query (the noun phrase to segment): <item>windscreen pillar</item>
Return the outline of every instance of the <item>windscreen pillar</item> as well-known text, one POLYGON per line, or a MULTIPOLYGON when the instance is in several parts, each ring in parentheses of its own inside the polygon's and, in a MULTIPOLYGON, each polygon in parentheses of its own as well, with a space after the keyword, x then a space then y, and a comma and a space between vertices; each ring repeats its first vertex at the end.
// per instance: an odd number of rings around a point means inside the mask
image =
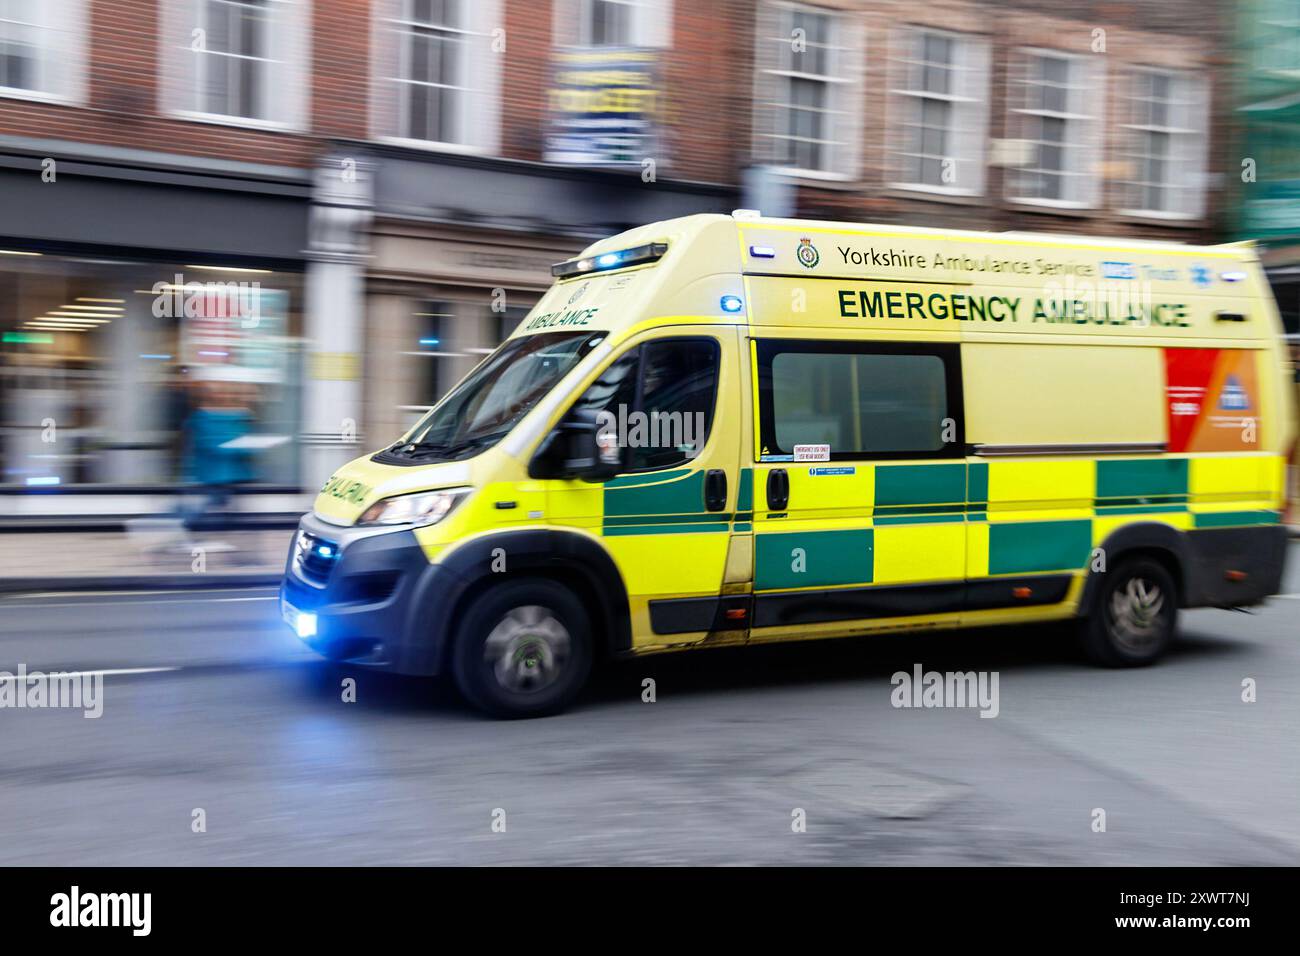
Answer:
POLYGON ((371 167, 355 158, 336 155, 327 157, 317 169, 310 213, 305 290, 303 389, 302 483, 305 490, 315 491, 342 464, 358 455, 364 443, 359 427, 362 420, 365 264, 367 260, 369 227, 373 217, 371 167))

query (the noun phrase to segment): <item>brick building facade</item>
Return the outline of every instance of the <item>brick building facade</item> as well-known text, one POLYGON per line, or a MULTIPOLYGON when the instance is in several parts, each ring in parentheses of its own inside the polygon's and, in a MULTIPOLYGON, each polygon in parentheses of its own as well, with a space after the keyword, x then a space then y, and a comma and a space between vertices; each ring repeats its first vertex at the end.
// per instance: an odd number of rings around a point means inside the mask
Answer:
MULTIPOLYGON (((1109 233, 1201 241, 1216 237, 1223 44, 1220 6, 1185 2, 1073 2, 1068 14, 1049 0, 816 0, 165 0, 31 0, 0 21, 0 253, 0 299, 22 352, 5 354, 4 485, 32 479, 30 420, 46 417, 40 401, 14 398, 33 381, 47 382, 59 415, 87 405, 86 381, 168 383, 164 366, 116 367, 131 356, 161 354, 177 365, 191 336, 183 323, 155 323, 139 290, 196 266, 228 278, 258 274, 280 294, 276 395, 293 409, 276 423, 303 438, 303 451, 278 463, 273 484, 313 484, 341 458, 394 436, 500 339, 550 281, 546 266, 599 236, 647 220, 763 202, 800 217, 1001 229, 1109 233), (611 169, 554 161, 551 112, 558 50, 616 56, 634 50, 656 85, 655 147, 611 169), (117 323, 77 326, 78 302, 117 299, 117 323), (51 159, 59 175, 41 179, 51 159)), ((152 436, 168 424, 128 401, 99 425, 117 465, 69 466, 50 478, 62 483, 135 482, 170 473, 152 436)))
MULTIPOLYGON (((901 112, 889 95, 899 79, 890 72, 903 54, 903 32, 916 26, 979 38, 988 48, 986 138, 989 143, 1017 139, 1012 90, 1023 50, 1053 51, 1097 61, 1103 73, 1098 116, 1111 127, 1102 163, 1110 174, 1118 173, 1117 136, 1125 109, 1125 85, 1134 70, 1166 69, 1206 79, 1203 136, 1214 142, 1214 104, 1225 92, 1216 86, 1228 54, 1217 38, 1230 25, 1218 6, 1189 3, 1073 3, 1068 17, 1047 0, 952 0, 922 5, 894 0, 820 0, 814 3, 721 0, 687 5, 666 0, 596 0, 614 5, 640 6, 664 21, 664 82, 670 120, 661 166, 675 179, 736 184, 742 169, 760 158, 754 139, 755 111, 762 108, 756 77, 755 35, 764 9, 784 8, 829 16, 832 31, 854 28, 853 48, 845 50, 846 69, 857 74, 858 164, 835 188, 800 178, 802 207, 900 220, 940 202, 949 221, 1055 221, 1093 229, 1183 227, 1114 214, 1123 205, 1110 187, 1098 201, 1068 216, 1018 208, 1006 198, 1004 167, 990 164, 985 187, 975 196, 925 199, 891 188, 888 147, 901 112)), ((310 90, 310 112, 296 128, 262 129, 235 121, 205 122, 169 115, 163 104, 163 21, 159 0, 52 0, 52 6, 76 11, 68 28, 85 30, 78 51, 85 57, 74 97, 0 95, 0 136, 26 136, 293 167, 312 167, 328 141, 372 139, 373 31, 379 0, 317 0, 309 5, 309 54, 302 63, 310 90)), ((505 41, 500 54, 499 157, 530 162, 542 161, 551 52, 564 32, 558 21, 579 16, 592 5, 582 0, 489 0, 505 41)), ((1204 227, 1208 216, 1195 218, 1194 227, 1204 227)))

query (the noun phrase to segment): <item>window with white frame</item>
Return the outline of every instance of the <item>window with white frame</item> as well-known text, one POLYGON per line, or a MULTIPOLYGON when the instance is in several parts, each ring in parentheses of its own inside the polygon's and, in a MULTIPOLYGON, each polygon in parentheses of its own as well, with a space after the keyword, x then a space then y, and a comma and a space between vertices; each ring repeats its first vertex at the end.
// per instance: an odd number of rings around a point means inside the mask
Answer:
POLYGON ((305 100, 308 83, 308 51, 309 0, 171 0, 163 6, 163 86, 169 111, 195 118, 249 125, 300 127, 305 125, 305 100))
POLYGON ((1127 211, 1145 215, 1179 218, 1198 218, 1204 210, 1204 187, 1208 110, 1206 86, 1202 78, 1186 72, 1142 69, 1131 73, 1125 95, 1124 154, 1126 174, 1124 205, 1127 211))
POLYGON ((891 132, 892 175, 895 185, 955 195, 978 195, 983 192, 986 142, 989 63, 987 41, 977 36, 920 28, 905 28, 896 39, 892 76, 892 106, 896 116, 891 132))
POLYGON ((501 52, 493 49, 494 32, 501 28, 499 0, 378 0, 377 9, 375 60, 380 72, 376 86, 373 114, 377 133, 386 138, 455 149, 494 151, 498 143, 499 87, 501 52))
POLYGON ((1100 60, 1053 51, 1024 50, 1012 68, 1010 96, 1013 135, 1028 145, 1025 164, 1008 170, 1007 193, 1012 199, 1060 206, 1094 207, 1099 196, 1101 118, 1104 98, 1100 60))
POLYGON ((582 12, 580 24, 580 45, 591 47, 604 46, 631 46, 635 41, 634 26, 638 4, 635 0, 582 0, 582 12))
POLYGON ((451 143, 459 142, 469 87, 467 45, 469 41, 462 21, 464 11, 459 0, 409 0, 406 19, 401 25, 401 73, 396 79, 401 88, 400 136, 411 139, 451 143))
POLYGON ((669 45, 671 34, 672 0, 554 0, 554 41, 557 46, 593 48, 606 47, 659 48, 669 45))
POLYGON ((0 0, 0 96, 67 101, 80 99, 85 73, 84 50, 85 8, 83 0, 0 0))
POLYGON ((761 4, 756 31, 755 153, 759 160, 797 175, 848 179, 857 176, 858 141, 861 134, 858 104, 861 47, 859 26, 848 14, 802 5, 779 3, 761 4))

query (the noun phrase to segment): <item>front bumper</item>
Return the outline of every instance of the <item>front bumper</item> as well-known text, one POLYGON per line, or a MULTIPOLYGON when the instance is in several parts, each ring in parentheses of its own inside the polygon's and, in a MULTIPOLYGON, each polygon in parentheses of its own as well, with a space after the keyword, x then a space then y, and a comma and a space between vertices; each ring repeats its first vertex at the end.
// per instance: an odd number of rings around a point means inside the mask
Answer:
POLYGON ((334 660, 410 674, 431 675, 439 672, 449 634, 451 603, 460 592, 458 577, 429 562, 410 528, 361 529, 331 525, 309 514, 303 517, 290 547, 280 591, 281 608, 287 603, 300 614, 315 614, 314 633, 301 636, 304 642, 322 656, 334 660))

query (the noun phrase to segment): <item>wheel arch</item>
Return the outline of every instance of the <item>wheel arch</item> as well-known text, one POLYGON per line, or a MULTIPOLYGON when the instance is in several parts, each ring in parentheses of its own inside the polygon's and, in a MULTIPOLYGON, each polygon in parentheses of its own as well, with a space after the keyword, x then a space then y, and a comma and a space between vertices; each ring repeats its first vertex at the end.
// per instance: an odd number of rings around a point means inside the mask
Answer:
POLYGON ((631 625, 626 586, 610 554, 593 538, 576 532, 551 529, 524 529, 486 534, 464 543, 438 563, 463 583, 451 597, 447 620, 449 625, 441 654, 444 663, 457 627, 471 603, 495 586, 524 578, 540 578, 554 581, 570 589, 590 612, 595 656, 599 657, 631 648, 631 625), (494 563, 504 560, 504 568, 494 571, 494 563))
POLYGON ((1160 562, 1171 575, 1177 588, 1180 606, 1187 606, 1190 589, 1188 574, 1192 551, 1183 531, 1158 522, 1137 522, 1114 530, 1097 548, 1104 554, 1106 571, 1092 572, 1090 562, 1079 604, 1079 615, 1089 615, 1106 574, 1122 560, 1137 555, 1147 555, 1160 562))

